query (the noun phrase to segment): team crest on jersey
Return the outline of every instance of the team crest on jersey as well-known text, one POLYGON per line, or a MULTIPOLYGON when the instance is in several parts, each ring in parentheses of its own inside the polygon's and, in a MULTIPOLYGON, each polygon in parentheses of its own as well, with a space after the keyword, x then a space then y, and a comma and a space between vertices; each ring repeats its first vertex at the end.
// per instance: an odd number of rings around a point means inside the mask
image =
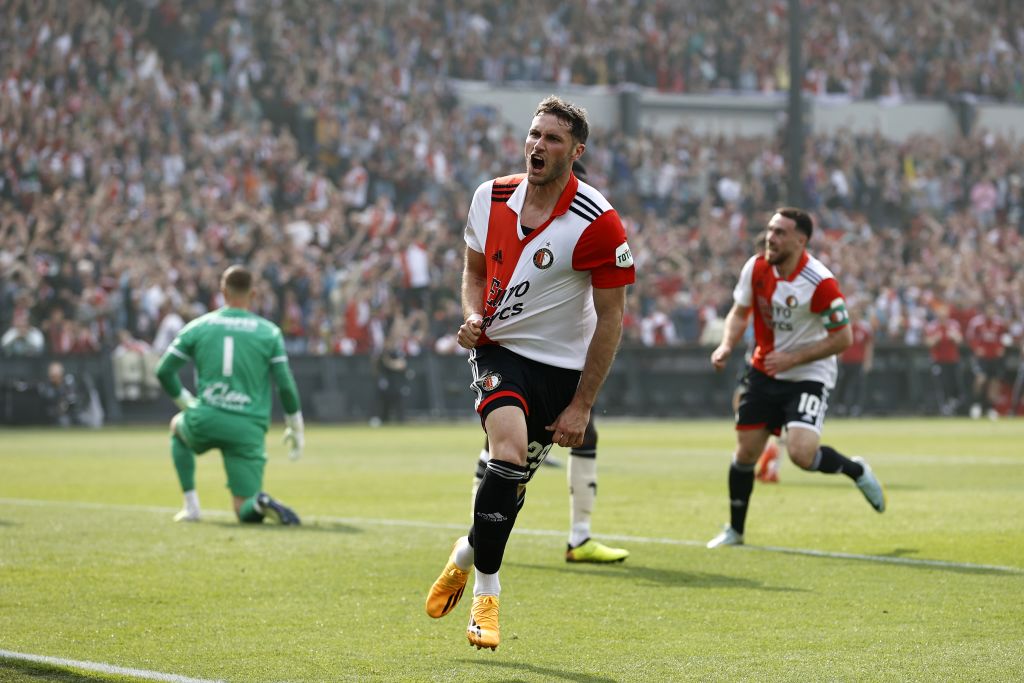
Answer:
POLYGON ((554 257, 552 251, 545 247, 538 250, 533 256, 533 264, 539 269, 548 269, 553 263, 554 257))
POLYGON ((794 308, 798 306, 798 301, 797 297, 793 295, 788 295, 785 300, 786 305, 790 308, 794 308))
POLYGON ((490 373, 478 379, 478 383, 484 391, 490 392, 496 389, 501 383, 502 379, 500 374, 496 373, 490 373))

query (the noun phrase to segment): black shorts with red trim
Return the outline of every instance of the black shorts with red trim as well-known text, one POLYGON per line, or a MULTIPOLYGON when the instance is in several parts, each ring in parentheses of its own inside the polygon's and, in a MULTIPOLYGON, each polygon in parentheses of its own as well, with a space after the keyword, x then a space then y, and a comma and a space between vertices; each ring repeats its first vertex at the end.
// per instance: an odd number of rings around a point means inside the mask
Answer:
POLYGON ((752 367, 746 373, 736 416, 736 430, 766 429, 776 435, 780 435, 782 427, 795 424, 812 429, 820 434, 826 413, 829 391, 822 382, 810 381, 790 381, 775 379, 752 367))
POLYGON ((581 377, 581 371, 555 367, 526 358, 495 344, 486 344, 471 351, 469 361, 473 370, 473 381, 471 387, 477 395, 475 406, 483 425, 488 414, 499 407, 512 406, 521 408, 526 418, 528 445, 528 462, 531 470, 543 460, 551 446, 553 433, 546 429, 571 402, 581 377))

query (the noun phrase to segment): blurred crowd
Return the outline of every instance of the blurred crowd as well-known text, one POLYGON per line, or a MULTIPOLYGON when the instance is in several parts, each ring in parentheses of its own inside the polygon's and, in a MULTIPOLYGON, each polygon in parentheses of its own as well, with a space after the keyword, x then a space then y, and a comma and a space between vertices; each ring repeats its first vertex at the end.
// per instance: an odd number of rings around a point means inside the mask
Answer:
MULTIPOLYGON (((669 90, 702 91, 720 87, 768 91, 784 88, 784 2, 757 1, 762 11, 739 11, 736 1, 573 0, 568 2, 334 2, 17 0, 3 4, 0 35, 0 326, 6 354, 163 351, 187 321, 220 304, 216 278, 232 262, 245 261, 261 275, 256 310, 281 326, 291 354, 456 352, 464 220, 472 192, 481 181, 521 169, 523 130, 505 125, 493 111, 461 107, 446 85, 448 78, 594 83, 633 81, 669 90)), ((981 133, 955 142, 922 136, 903 143, 847 133, 807 140, 805 189, 819 226, 811 248, 830 267, 879 340, 923 346, 926 326, 945 310, 964 327, 990 302, 1005 325, 1007 345, 1024 339, 1024 143, 981 133)), ((681 129, 667 135, 594 131, 585 158, 590 181, 608 196, 625 220, 640 279, 629 293, 626 342, 649 345, 717 344, 737 273, 786 187, 781 140, 771 137, 726 140, 681 129)), ((972 3, 867 0, 858 4, 807 2, 808 87, 864 98, 893 93, 937 98, 965 90, 1002 99, 1021 99, 1022 20, 996 0, 972 3)))
MULTIPOLYGON (((432 4, 444 36, 456 34, 463 37, 442 62, 449 76, 498 82, 537 81, 559 84, 612 85, 633 83, 669 92, 706 92, 718 90, 771 93, 789 89, 787 0, 571 0, 555 3, 526 0, 499 3, 482 1, 457 3, 442 0, 432 4)), ((1024 17, 1013 1, 989 0, 967 3, 949 0, 863 1, 803 0, 802 30, 805 59, 804 89, 814 94, 866 98, 952 98, 966 93, 1002 101, 1024 101, 1024 72, 1020 58, 1024 50, 1024 17)))

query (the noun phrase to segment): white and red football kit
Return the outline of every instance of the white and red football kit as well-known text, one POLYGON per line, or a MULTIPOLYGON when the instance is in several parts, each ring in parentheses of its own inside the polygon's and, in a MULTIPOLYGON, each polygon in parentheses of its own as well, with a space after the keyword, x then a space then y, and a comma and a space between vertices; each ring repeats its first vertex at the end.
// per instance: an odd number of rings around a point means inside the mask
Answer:
POLYGON ((483 307, 484 331, 479 344, 496 343, 519 355, 555 367, 582 370, 597 320, 591 288, 615 288, 635 282, 635 270, 622 223, 616 211, 597 190, 571 175, 549 219, 539 226, 522 226, 520 219, 528 185, 523 173, 484 182, 474 194, 464 237, 469 248, 485 255, 487 266, 483 307))
POLYGON ((1005 353, 1004 338, 1009 332, 1009 327, 1001 317, 979 314, 970 319, 965 336, 973 354, 976 358, 985 360, 1002 358, 1005 353))
MULTIPOLYGON (((832 331, 847 325, 849 321, 844 298, 832 273, 819 261, 805 251, 793 273, 787 278, 781 278, 777 270, 762 256, 755 256, 749 259, 743 268, 733 294, 736 304, 752 308, 756 344, 751 361, 754 368, 765 373, 764 358, 773 350, 792 351, 823 339, 832 331)), ((775 375, 776 379, 790 381, 811 381, 820 382, 830 389, 834 387, 837 375, 837 362, 835 355, 799 365, 775 375)))

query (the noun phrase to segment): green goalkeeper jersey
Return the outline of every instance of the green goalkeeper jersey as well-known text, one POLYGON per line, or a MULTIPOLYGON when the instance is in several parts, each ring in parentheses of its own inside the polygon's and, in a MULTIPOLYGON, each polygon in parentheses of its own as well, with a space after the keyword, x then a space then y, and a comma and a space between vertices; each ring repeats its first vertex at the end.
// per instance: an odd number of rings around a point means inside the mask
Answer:
POLYGON ((280 330, 277 325, 247 310, 225 307, 196 318, 183 328, 162 359, 157 373, 165 389, 174 397, 181 390, 176 371, 191 359, 195 364, 197 380, 197 397, 202 405, 257 420, 266 430, 271 412, 271 374, 277 383, 285 412, 293 413, 299 410, 299 401, 280 330))

